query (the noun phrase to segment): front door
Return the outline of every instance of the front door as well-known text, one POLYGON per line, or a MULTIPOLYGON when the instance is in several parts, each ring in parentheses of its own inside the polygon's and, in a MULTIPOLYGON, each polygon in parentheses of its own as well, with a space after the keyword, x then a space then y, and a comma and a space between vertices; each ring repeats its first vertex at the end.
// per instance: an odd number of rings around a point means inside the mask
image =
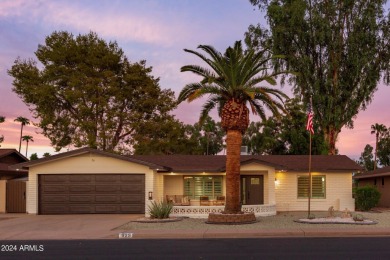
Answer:
POLYGON ((264 196, 263 175, 245 175, 241 176, 241 201, 242 205, 257 205, 264 204, 264 196))

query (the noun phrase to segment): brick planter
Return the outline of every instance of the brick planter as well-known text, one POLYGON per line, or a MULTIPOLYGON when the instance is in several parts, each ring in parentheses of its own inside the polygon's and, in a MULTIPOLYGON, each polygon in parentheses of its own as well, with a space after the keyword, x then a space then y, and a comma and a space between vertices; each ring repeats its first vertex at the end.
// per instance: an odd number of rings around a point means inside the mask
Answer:
POLYGON ((214 213, 210 213, 208 216, 208 220, 205 222, 208 224, 231 224, 235 225, 242 224, 248 224, 256 222, 256 218, 254 213, 244 213, 234 214, 214 213))

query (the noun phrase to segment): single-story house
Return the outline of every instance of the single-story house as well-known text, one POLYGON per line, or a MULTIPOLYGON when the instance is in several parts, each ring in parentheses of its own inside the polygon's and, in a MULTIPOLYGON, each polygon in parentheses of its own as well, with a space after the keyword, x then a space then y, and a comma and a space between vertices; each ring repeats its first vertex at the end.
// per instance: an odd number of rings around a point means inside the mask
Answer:
MULTIPOLYGON (((12 168, 29 170, 29 177, 27 193, 27 212, 31 214, 129 213, 139 213, 148 215, 148 207, 152 200, 172 200, 175 204, 172 215, 196 217, 205 217, 212 212, 221 212, 224 207, 226 170, 225 170, 226 156, 176 155, 124 156, 88 148, 82 148, 49 157, 16 165, 12 168)), ((308 156, 295 155, 289 156, 260 156, 242 155, 241 160, 241 199, 243 211, 254 212, 257 216, 274 215, 278 211, 307 211, 308 199, 308 156)), ((347 156, 337 155, 335 156, 312 156, 312 172, 313 196, 311 203, 311 210, 327 210, 331 205, 337 210, 354 210, 354 200, 352 196, 352 172, 362 169, 347 156)))
POLYGON ((4 212, 15 213, 20 213, 25 212, 26 200, 25 194, 26 190, 26 182, 25 182, 28 172, 25 170, 15 170, 9 169, 9 166, 21 163, 29 160, 16 150, 14 149, 6 149, 2 148, 4 149, 0 149, 0 213, 6 213, 4 212))
POLYGON ((379 168, 373 171, 370 171, 356 175, 353 177, 357 182, 357 187, 361 187, 369 185, 375 186, 381 194, 381 196, 380 200, 378 204, 379 207, 390 207, 390 188, 389 190, 390 182, 390 166, 386 166, 388 167, 379 168))

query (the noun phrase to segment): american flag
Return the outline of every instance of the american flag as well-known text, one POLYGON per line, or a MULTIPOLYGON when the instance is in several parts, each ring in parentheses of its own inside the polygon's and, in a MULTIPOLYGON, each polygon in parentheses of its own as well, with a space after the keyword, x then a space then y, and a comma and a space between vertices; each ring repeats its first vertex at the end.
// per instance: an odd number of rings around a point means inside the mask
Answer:
POLYGON ((311 132, 311 134, 314 134, 313 123, 313 121, 314 113, 313 113, 311 104, 309 104, 308 111, 307 123, 306 128, 307 131, 311 132))

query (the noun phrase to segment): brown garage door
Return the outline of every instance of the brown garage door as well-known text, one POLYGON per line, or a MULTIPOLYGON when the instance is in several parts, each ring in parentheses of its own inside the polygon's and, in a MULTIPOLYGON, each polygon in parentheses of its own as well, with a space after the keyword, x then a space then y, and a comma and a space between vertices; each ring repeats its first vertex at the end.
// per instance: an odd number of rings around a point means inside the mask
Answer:
POLYGON ((57 174, 55 175, 39 175, 39 214, 110 214, 133 213, 145 213, 145 176, 141 174, 57 174))

